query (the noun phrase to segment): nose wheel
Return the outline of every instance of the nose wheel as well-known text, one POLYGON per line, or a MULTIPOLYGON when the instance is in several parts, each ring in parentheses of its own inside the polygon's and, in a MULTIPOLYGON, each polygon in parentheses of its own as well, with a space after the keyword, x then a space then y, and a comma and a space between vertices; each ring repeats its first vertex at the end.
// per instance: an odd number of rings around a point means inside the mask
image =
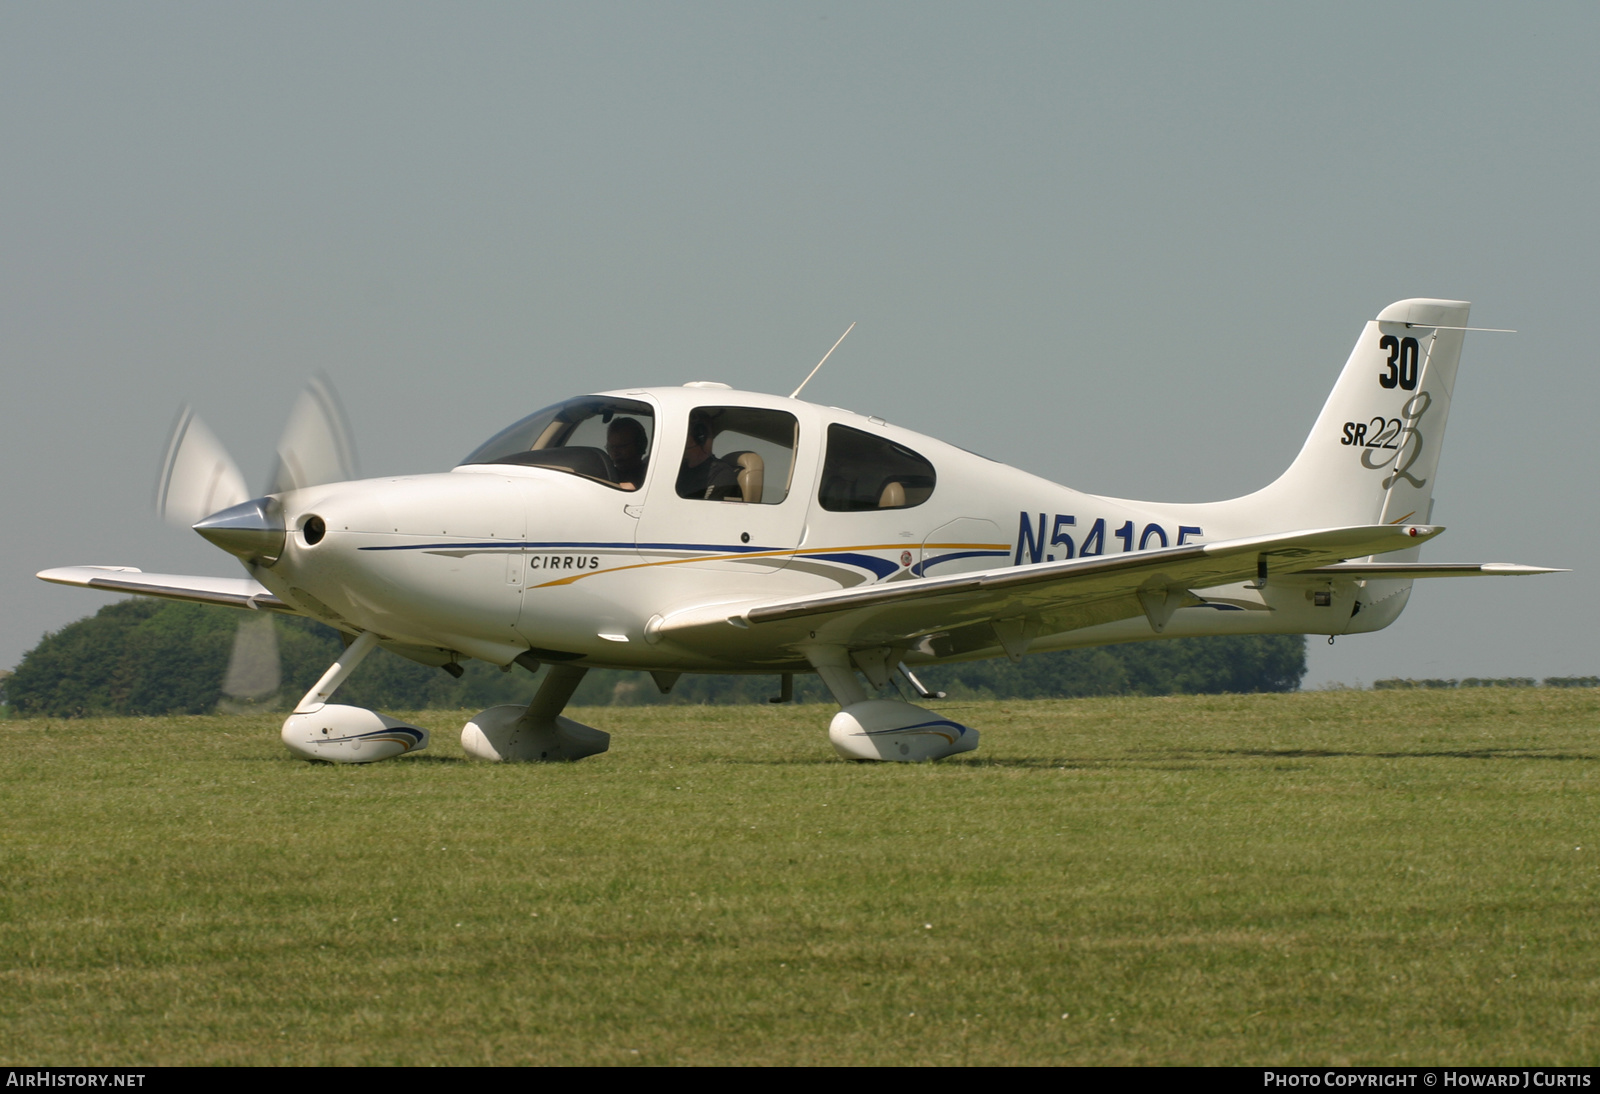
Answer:
POLYGON ((370 763, 427 748, 428 731, 365 708, 331 704, 327 700, 377 645, 377 636, 363 631, 300 702, 282 727, 281 739, 293 754, 303 759, 339 763, 370 763))

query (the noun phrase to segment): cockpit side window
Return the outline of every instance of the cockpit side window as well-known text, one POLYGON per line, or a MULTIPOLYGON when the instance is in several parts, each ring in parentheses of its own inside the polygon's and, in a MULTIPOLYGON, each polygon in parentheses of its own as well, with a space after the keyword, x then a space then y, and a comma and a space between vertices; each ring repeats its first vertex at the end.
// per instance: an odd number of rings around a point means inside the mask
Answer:
POLYGON ((936 471, 928 460, 905 446, 851 427, 835 424, 828 428, 826 453, 819 492, 819 503, 824 510, 841 512, 909 508, 922 504, 932 495, 936 481, 936 471))
POLYGON ((508 427, 467 456, 463 464, 510 464, 545 467, 583 477, 628 492, 641 488, 651 455, 654 432, 654 412, 648 404, 634 400, 605 397, 583 397, 545 408, 508 427))
POLYGON ((710 406, 696 408, 690 413, 676 488, 679 497, 773 505, 783 502, 790 491, 798 433, 798 420, 788 412, 742 407, 710 406))

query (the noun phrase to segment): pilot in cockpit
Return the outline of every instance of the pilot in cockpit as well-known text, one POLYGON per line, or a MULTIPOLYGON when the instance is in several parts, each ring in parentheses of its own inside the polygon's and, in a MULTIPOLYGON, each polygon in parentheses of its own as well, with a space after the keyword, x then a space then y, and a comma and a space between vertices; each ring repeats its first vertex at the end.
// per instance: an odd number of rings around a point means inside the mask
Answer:
POLYGON ((643 482, 646 466, 647 434, 642 424, 634 418, 619 417, 612 420, 607 428, 606 450, 615 468, 618 485, 625 490, 637 490, 643 482))

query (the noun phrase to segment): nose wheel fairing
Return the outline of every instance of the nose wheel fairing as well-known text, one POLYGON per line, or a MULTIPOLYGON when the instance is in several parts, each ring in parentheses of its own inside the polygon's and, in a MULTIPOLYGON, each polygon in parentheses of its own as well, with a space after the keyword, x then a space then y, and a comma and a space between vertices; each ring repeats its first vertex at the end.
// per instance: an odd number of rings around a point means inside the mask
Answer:
POLYGON ((345 705, 325 704, 314 712, 293 714, 285 721, 280 738, 293 754, 303 759, 339 763, 369 763, 425 749, 430 741, 428 731, 374 711, 345 705))
POLYGON ((294 755, 305 759, 339 763, 370 763, 426 748, 429 741, 428 731, 364 708, 332 704, 327 701, 355 669, 377 646, 377 636, 371 631, 361 633, 298 704, 281 729, 281 739, 294 755))

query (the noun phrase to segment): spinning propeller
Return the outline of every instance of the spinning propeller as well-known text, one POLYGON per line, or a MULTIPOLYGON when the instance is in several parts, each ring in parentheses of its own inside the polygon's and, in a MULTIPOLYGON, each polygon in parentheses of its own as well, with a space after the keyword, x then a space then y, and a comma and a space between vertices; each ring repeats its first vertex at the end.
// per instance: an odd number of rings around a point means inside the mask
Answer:
MULTIPOLYGON (((188 404, 182 407, 168 443, 155 503, 159 516, 178 527, 189 527, 218 512, 251 499, 236 461, 188 404)), ((276 462, 264 493, 269 494, 356 478, 356 462, 347 419, 328 377, 314 375, 295 403, 278 444, 276 462)))
MULTIPOLYGON (((190 528, 203 523, 226 525, 226 511, 252 500, 243 475, 223 444, 187 403, 181 408, 167 445, 156 495, 156 510, 163 519, 176 526, 190 528)), ((358 473, 349 424, 330 380, 324 375, 313 376, 294 404, 277 447, 276 460, 264 494, 280 494, 300 488, 353 479, 358 473)), ((258 702, 276 693, 281 685, 281 667, 274 623, 270 616, 251 614, 244 619, 235 633, 229 665, 222 687, 225 706, 258 702)), ((207 530, 207 538, 230 550, 219 527, 207 530)))

